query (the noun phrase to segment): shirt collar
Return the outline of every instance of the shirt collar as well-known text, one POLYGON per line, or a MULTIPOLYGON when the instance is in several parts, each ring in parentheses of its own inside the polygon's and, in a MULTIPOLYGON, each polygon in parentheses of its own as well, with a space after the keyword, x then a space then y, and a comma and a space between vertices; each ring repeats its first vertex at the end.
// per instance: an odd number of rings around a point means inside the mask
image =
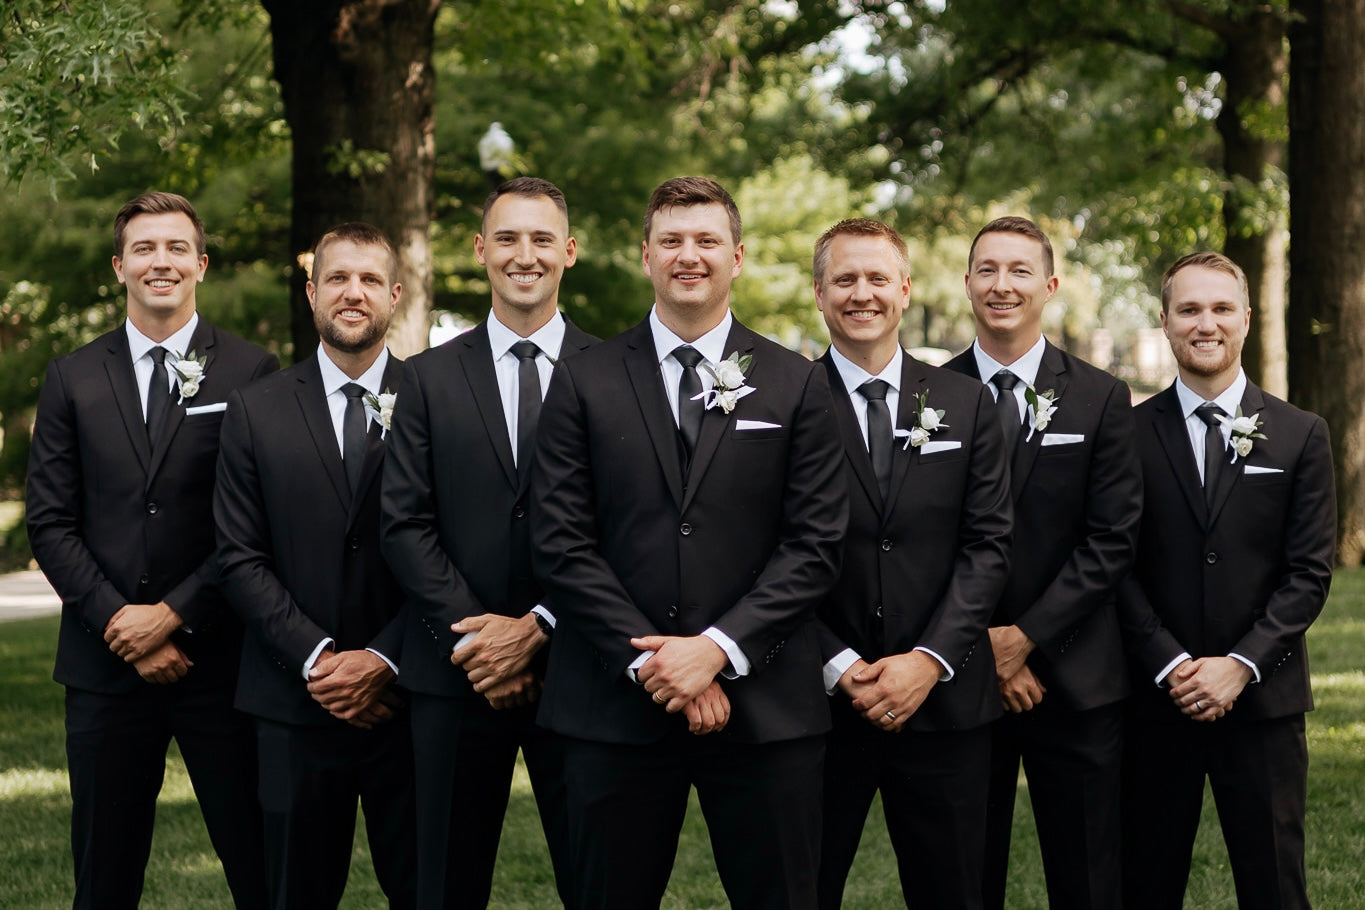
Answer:
MULTIPOLYGON (((561 313, 557 309, 550 320, 526 339, 535 343, 543 353, 553 360, 558 360, 566 329, 566 323, 561 313)), ((513 345, 524 339, 499 321, 491 309, 486 322, 493 358, 496 360, 506 355, 513 345)))
POLYGON ((324 347, 320 343, 317 356, 325 394, 329 396, 341 389, 347 383, 354 382, 360 385, 368 392, 377 396, 382 392, 381 385, 389 357, 387 347, 383 348, 375 361, 359 378, 353 380, 342 371, 328 356, 324 347))
POLYGON ((999 363, 982 349, 978 338, 974 341, 973 348, 980 377, 983 382, 989 382, 996 373, 1003 369, 1009 370, 1030 387, 1034 385, 1046 345, 1045 337, 1041 335, 1034 345, 1013 363, 1008 365, 999 363))
POLYGON ((130 319, 125 321, 126 332, 132 361, 136 362, 146 355, 153 347, 160 346, 179 355, 188 355, 190 342, 200 319, 195 311, 185 326, 162 341, 156 342, 149 338, 134 326, 130 319))
MULTIPOLYGON (((725 358, 724 347, 733 322, 732 312, 727 308, 725 315, 718 325, 690 344, 711 364, 718 364, 725 358)), ((650 313, 649 320, 658 361, 662 363, 678 346, 690 343, 684 341, 664 325, 657 316, 657 307, 652 307, 650 313)))
MULTIPOLYGON (((1213 400, 1228 416, 1234 416, 1240 404, 1247 385, 1247 378, 1244 371, 1239 367, 1238 375, 1229 387, 1213 400)), ((1183 417, 1187 420, 1192 416, 1196 408, 1206 400, 1188 388, 1178 375, 1175 386, 1183 417)))
POLYGON ((831 357, 848 392, 852 393, 864 383, 872 379, 881 379, 899 394, 904 352, 898 348, 897 356, 893 356, 886 366, 875 376, 843 355, 835 346, 831 344, 830 351, 831 357))

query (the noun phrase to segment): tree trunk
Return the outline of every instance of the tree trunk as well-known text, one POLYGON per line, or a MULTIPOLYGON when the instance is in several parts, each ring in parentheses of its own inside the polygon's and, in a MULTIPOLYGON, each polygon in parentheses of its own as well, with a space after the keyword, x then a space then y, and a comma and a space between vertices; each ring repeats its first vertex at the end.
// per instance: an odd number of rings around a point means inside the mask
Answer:
POLYGON ((1291 395, 1296 403, 1323 416, 1329 425, 1334 459, 1338 512, 1338 562, 1350 566, 1359 565, 1365 552, 1364 494, 1361 469, 1365 462, 1365 308, 1365 224, 1365 0, 1296 0, 1292 3, 1289 153, 1291 260, 1289 322, 1291 395))
POLYGON ((1248 281, 1253 318, 1242 362, 1249 376, 1270 393, 1284 398, 1288 392, 1285 327, 1285 301, 1287 282, 1287 241, 1285 219, 1278 200, 1265 201, 1284 169, 1284 141, 1266 126, 1285 104, 1285 77, 1288 64, 1283 16, 1267 6, 1258 6, 1244 18, 1230 24, 1225 56, 1218 67, 1226 82, 1226 99, 1217 123, 1224 147, 1224 170, 1227 180, 1223 207, 1226 236, 1224 252, 1244 269, 1248 281))
POLYGON ((401 357, 426 348, 432 290, 429 238, 434 170, 432 49, 435 17, 441 0, 261 0, 271 19, 274 65, 292 135, 291 330, 296 360, 312 353, 318 341, 305 291, 307 276, 298 261, 325 231, 340 222, 356 220, 373 223, 387 234, 397 249, 403 294, 389 333, 389 345, 401 357))

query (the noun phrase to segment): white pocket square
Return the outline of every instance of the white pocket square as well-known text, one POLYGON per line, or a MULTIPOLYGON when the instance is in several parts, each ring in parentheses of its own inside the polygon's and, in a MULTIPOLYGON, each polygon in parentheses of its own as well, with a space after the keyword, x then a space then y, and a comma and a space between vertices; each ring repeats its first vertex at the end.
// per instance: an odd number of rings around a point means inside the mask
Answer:
POLYGON ((1045 446, 1072 444, 1083 442, 1085 438, 1083 434, 1069 434, 1053 433, 1049 434, 1045 433, 1042 437, 1040 445, 1045 446))
POLYGON ((1283 469, 1270 467, 1258 466, 1248 464, 1244 466, 1244 473, 1248 475, 1255 474, 1268 474, 1283 473, 1283 469))
POLYGON ((929 441, 922 444, 919 448, 922 455, 927 455, 961 448, 962 444, 961 441, 929 441))
POLYGON ((185 412, 187 417, 199 414, 222 412, 226 410, 227 406, 227 401, 217 403, 191 407, 187 407, 185 412))
POLYGON ((736 431, 767 429, 775 429, 782 428, 780 424, 759 420, 737 419, 735 425, 736 431))

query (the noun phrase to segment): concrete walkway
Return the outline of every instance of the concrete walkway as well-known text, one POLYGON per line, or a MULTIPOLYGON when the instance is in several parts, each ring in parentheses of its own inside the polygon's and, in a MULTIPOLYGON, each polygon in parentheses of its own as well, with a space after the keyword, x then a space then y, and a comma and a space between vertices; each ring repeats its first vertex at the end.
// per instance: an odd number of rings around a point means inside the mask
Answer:
POLYGON ((60 611, 61 602, 40 570, 29 570, 0 575, 0 621, 50 615, 60 611))

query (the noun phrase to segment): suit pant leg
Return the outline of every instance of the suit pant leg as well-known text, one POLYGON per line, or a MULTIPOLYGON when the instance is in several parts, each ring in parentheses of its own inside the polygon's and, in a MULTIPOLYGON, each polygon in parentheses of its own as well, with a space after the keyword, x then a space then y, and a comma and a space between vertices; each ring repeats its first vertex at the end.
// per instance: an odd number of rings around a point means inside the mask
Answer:
POLYGON ((570 862, 567 803, 564 775, 564 740, 561 735, 535 725, 535 706, 528 706, 519 722, 521 747, 536 802, 554 873, 557 892, 561 902, 571 910, 575 906, 572 897, 572 866, 570 862))
POLYGON ((410 718, 406 712, 400 712, 391 720, 368 731, 364 751, 356 766, 361 803, 365 817, 367 838, 377 879, 393 910, 411 910, 417 906, 416 809, 410 718))
POLYGON ((258 718, 256 722, 258 740, 259 784, 269 896, 268 905, 278 910, 306 910, 337 907, 344 891, 352 852, 359 786, 354 771, 355 733, 365 732, 349 727, 282 724, 258 718))
POLYGON ((66 688, 66 745, 72 803, 71 835, 76 887, 74 908, 136 908, 139 904, 152 837, 157 797, 163 782, 166 750, 171 736, 162 695, 149 686, 141 686, 132 693, 111 695, 66 688))
POLYGON ((833 733, 827 734, 823 784, 822 830, 817 888, 819 906, 824 910, 837 910, 842 904, 847 877, 854 862, 871 803, 878 789, 883 750, 876 736, 885 736, 868 725, 865 733, 853 724, 866 723, 859 718, 838 717, 833 733))
POLYGON ((1007 714, 989 725, 990 746, 987 803, 986 840, 983 858, 983 903, 987 910, 1003 910, 1009 863, 1014 811, 1018 787, 1022 745, 1018 717, 1007 714))
POLYGON ((1210 756, 1209 775, 1234 878, 1239 907, 1251 910, 1297 910, 1309 907, 1304 864, 1304 835, 1308 758, 1303 714, 1283 718, 1235 723, 1214 722, 1216 745, 1210 756))
POLYGON ((691 773, 707 823, 720 878, 732 906, 744 910, 817 907, 825 736, 758 744, 737 743, 723 738, 697 737, 684 733, 691 741, 684 744, 692 756, 691 773))
POLYGON ((885 740, 880 782, 886 821, 898 864, 903 893, 908 907, 980 910, 990 752, 990 731, 985 726, 967 731, 876 733, 885 740))
POLYGON ((563 747, 574 905, 581 910, 657 910, 664 895, 673 865, 690 790, 689 755, 680 738, 642 745, 593 742, 565 736, 563 747))
POLYGON ((494 710, 483 697, 450 697, 413 692, 411 704, 412 741, 418 798, 416 810, 417 836, 418 902, 420 907, 479 908, 488 905, 494 868, 508 799, 518 743, 516 722, 503 712, 494 710))
POLYGON ((1123 881, 1125 906, 1139 910, 1179 910, 1183 906, 1194 842, 1200 820, 1206 773, 1207 726, 1183 719, 1154 720, 1132 710, 1128 711, 1123 764, 1123 881))
POLYGON ((1105 910, 1121 905, 1121 771, 1124 711, 1121 702, 1078 712, 1045 699, 1038 707, 1022 716, 1023 760, 1042 855, 1050 905, 1053 910, 1105 910))
POLYGON ((267 893, 264 852, 261 843, 263 825, 258 798, 256 736, 251 718, 232 707, 233 686, 222 680, 201 684, 191 675, 173 688, 172 729, 187 769, 214 848, 220 860, 237 908, 263 907, 267 893))

